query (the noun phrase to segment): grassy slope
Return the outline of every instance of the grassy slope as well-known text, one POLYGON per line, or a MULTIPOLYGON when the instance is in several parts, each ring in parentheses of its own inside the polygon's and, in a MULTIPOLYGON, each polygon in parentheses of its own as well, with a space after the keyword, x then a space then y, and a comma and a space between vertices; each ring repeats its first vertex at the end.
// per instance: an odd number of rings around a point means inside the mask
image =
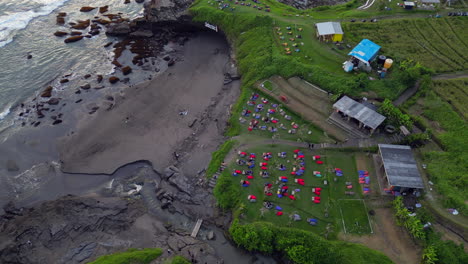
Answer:
MULTIPOLYGON (((449 84, 453 81, 437 81, 435 85, 430 87, 418 100, 413 100, 414 104, 408 109, 412 115, 417 116, 421 119, 425 126, 432 130, 433 134, 446 151, 426 151, 423 156, 424 160, 428 165, 427 170, 431 179, 436 185, 437 190, 444 195, 443 203, 447 207, 456 207, 466 215, 468 211, 465 201, 468 200, 468 176, 465 172, 468 168, 466 161, 468 158, 468 133, 466 121, 454 110, 451 105, 439 97, 432 89, 438 90, 442 84, 453 87, 449 84)), ((467 96, 465 95, 458 100, 466 100, 467 96)))

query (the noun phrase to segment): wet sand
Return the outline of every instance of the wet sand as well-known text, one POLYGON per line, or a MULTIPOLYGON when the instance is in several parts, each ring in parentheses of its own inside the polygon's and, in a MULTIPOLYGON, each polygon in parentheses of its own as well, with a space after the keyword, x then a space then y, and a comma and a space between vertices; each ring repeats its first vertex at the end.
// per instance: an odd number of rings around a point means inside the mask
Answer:
MULTIPOLYGON (((190 159, 190 154, 185 154, 195 147, 209 154, 221 141, 220 132, 225 127, 226 113, 238 94, 238 82, 223 86, 225 68, 230 65, 227 46, 221 37, 206 33, 204 38, 196 37, 185 44, 183 61, 179 61, 156 79, 127 89, 122 95, 116 98, 115 106, 112 110, 99 113, 93 117, 86 117, 80 121, 73 135, 64 136, 58 144, 63 171, 77 173, 102 173, 111 174, 122 165, 141 160, 149 160, 155 169, 162 168, 175 162, 174 152, 181 153, 179 160, 190 159), (201 138, 205 138, 204 142, 198 142, 201 138), (186 111, 186 115, 179 114, 186 111)), ((198 164, 200 170, 204 165, 198 164)))

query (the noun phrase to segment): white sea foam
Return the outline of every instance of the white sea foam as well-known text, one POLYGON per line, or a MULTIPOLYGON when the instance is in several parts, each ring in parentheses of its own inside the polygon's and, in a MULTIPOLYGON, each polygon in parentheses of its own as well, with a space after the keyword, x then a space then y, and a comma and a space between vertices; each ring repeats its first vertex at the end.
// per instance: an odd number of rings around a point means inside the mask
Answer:
POLYGON ((33 10, 11 13, 6 15, 0 16, 0 48, 11 42, 18 31, 27 27, 28 24, 35 18, 41 16, 47 15, 69 0, 35 0, 33 1, 39 4, 44 4, 42 6, 33 10))
POLYGON ((1 113, 0 111, 0 120, 4 119, 10 112, 10 110, 11 106, 7 106, 1 113))

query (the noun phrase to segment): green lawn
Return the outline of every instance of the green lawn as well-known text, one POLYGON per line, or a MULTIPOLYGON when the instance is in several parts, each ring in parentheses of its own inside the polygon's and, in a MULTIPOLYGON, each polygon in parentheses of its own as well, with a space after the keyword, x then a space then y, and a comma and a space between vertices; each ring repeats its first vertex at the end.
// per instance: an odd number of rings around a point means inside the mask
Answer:
POLYGON ((341 211, 343 215, 343 221, 344 229, 345 233, 362 234, 368 234, 372 232, 371 229, 368 217, 367 216, 367 211, 363 200, 348 200, 344 199, 339 201, 341 211))
POLYGON ((162 249, 158 248, 149 248, 140 250, 134 249, 130 249, 124 252, 114 253, 114 254, 102 256, 92 262, 87 263, 89 264, 131 264, 129 263, 136 264, 145 264, 149 263, 155 259, 162 255, 162 249))
MULTIPOLYGON (((358 183, 358 177, 354 153, 347 153, 332 151, 318 151, 313 153, 308 150, 304 150, 305 156, 306 170, 304 175, 296 178, 303 178, 306 184, 302 186, 294 182, 294 178, 290 173, 295 162, 292 157, 295 147, 282 145, 264 145, 245 150, 248 153, 253 153, 257 155, 256 166, 253 170, 254 176, 249 187, 240 187, 240 181, 246 179, 244 175, 232 176, 235 184, 241 188, 241 205, 243 216, 239 219, 246 224, 257 221, 267 221, 279 226, 293 227, 310 231, 319 234, 324 232, 329 223, 335 232, 342 229, 342 219, 340 207, 344 199, 362 199, 361 189, 358 183), (287 197, 278 198, 276 194, 279 185, 277 181, 279 176, 287 176, 289 180, 287 184, 290 190, 300 189, 296 196, 297 200, 292 200, 287 197), (258 163, 263 162, 262 156, 263 152, 271 152, 273 157, 268 163, 270 178, 259 177, 260 167, 258 163), (283 216, 276 216, 276 210, 263 209, 263 217, 261 210, 264 201, 268 201, 283 208, 283 216), (311 197, 316 196, 311 190, 316 187, 321 187, 321 204, 314 204, 311 197), (273 196, 264 195, 264 186, 267 182, 273 184, 273 196), (345 195, 346 187, 345 182, 352 182, 355 195, 345 195), (321 155, 324 164, 318 165, 312 160, 312 155, 321 155), (316 218, 319 222, 317 226, 312 226, 306 222, 306 218, 316 218), (338 178, 333 172, 335 167, 342 169, 344 176, 338 178), (293 221, 289 219, 291 214, 300 214, 302 221, 293 221), (251 204, 247 199, 248 194, 257 196, 257 202, 251 204), (276 153, 286 151, 289 155, 285 159, 278 157, 276 153), (280 164, 286 165, 287 171, 279 171, 276 167, 280 164), (319 171, 323 174, 321 178, 314 176, 312 171, 319 171), (327 185, 323 184, 326 179, 327 185)), ((353 206, 360 210, 343 210, 344 218, 353 221, 357 218, 362 219, 367 219, 367 212, 358 206, 353 206)), ((236 169, 246 170, 247 166, 240 166, 234 163, 228 167, 230 173, 236 169)), ((365 227, 363 222, 361 233, 369 233, 369 227, 365 227)))

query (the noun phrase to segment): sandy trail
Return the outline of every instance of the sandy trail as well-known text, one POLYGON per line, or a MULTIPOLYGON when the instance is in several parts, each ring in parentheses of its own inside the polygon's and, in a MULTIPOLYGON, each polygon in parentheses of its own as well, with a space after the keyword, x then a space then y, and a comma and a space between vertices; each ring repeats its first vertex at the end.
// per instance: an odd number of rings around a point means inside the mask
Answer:
POLYGON ((198 37, 191 40, 185 45, 183 59, 154 80, 143 84, 128 88, 124 95, 116 99, 116 106, 110 111, 103 111, 91 119, 82 120, 74 134, 64 137, 59 144, 60 157, 63 163, 62 169, 67 172, 82 173, 112 173, 122 165, 139 160, 149 160, 155 168, 162 168, 174 162, 174 151, 186 152, 195 147, 201 147, 209 154, 222 139, 218 126, 226 126, 217 116, 221 110, 221 117, 226 115, 227 110, 238 94, 238 81, 223 87, 224 70, 229 64, 228 47, 220 36, 205 33, 203 38, 198 37), (187 115, 178 115, 182 111, 187 111, 187 115), (198 136, 204 140, 200 144, 198 136), (194 122, 193 126, 189 127, 194 122))

